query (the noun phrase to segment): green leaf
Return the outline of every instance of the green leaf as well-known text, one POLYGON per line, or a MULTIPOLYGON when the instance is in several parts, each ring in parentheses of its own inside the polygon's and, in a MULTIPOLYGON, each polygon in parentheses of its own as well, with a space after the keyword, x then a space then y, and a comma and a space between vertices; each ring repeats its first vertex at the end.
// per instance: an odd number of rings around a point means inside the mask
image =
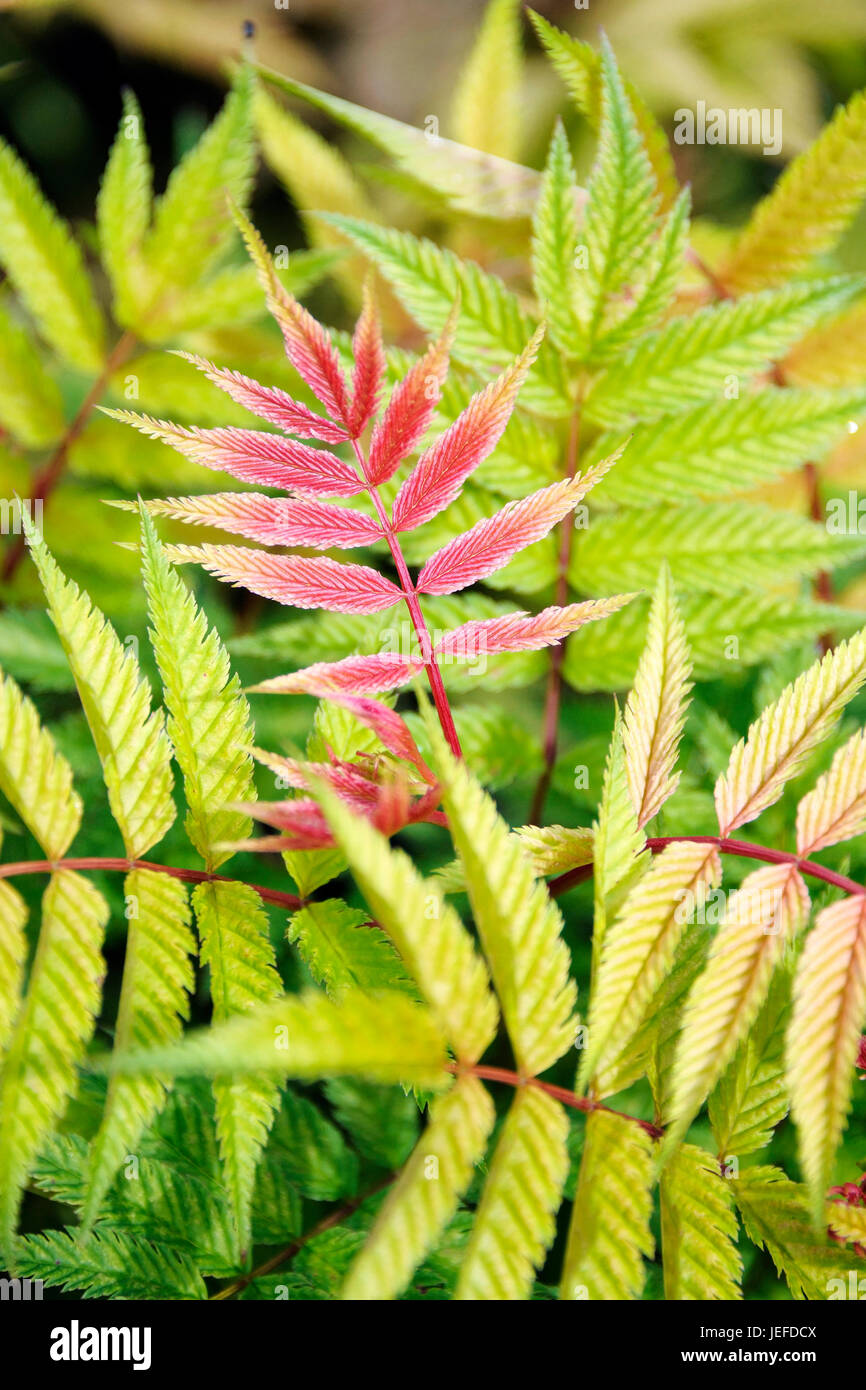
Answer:
POLYGON ((295 1188, 306 1197, 316 1202, 337 1200, 353 1194, 357 1188, 358 1163, 339 1131, 311 1101, 289 1088, 282 1093, 280 1106, 268 1141, 259 1175, 259 1183, 269 1166, 274 1178, 295 1188))
POLYGON ((592 355, 599 361, 607 361, 618 356, 645 332, 654 326, 672 304, 683 269, 688 237, 690 202, 690 191, 686 188, 679 196, 662 226, 654 243, 650 245, 645 262, 630 291, 608 316, 608 325, 597 341, 592 355))
POLYGON ((569 954, 561 935, 562 919, 543 882, 535 876, 519 841, 498 814, 494 803, 464 766, 450 754, 438 729, 429 723, 434 759, 452 839, 464 867, 469 898, 518 1067, 531 1076, 546 1070, 573 1045, 575 1029, 573 1010, 577 990, 569 976, 569 954))
POLYGON ((578 539, 570 573, 572 584, 584 593, 598 594, 652 587, 662 563, 667 562, 675 584, 687 591, 726 593, 776 588, 788 581, 853 562, 866 550, 865 538, 829 534, 825 526, 790 512, 747 502, 697 503, 629 510, 598 518, 578 539))
POLYGON ((0 881, 0 1063, 12 1030, 19 1007, 27 952, 27 940, 25 931, 28 915, 27 906, 17 891, 8 883, 0 881))
POLYGON ((364 817, 354 814, 323 785, 316 790, 333 834, 376 919, 389 935, 437 1022, 461 1061, 475 1064, 495 1034, 498 1014, 485 966, 456 911, 440 897, 434 885, 423 880, 406 854, 390 847, 385 837, 364 817))
POLYGON ((150 226, 153 199, 151 163, 140 108, 133 93, 127 89, 123 94, 123 114, 102 180, 97 201, 97 228, 102 258, 112 286, 116 320, 127 327, 135 322, 138 309, 146 292, 146 272, 142 255, 143 244, 150 226))
POLYGON ((31 531, 29 545, 46 596, 49 612, 67 655, 102 767, 111 807, 130 859, 139 858, 162 838, 175 816, 172 788, 171 755, 160 712, 151 710, 151 693, 130 647, 122 645, 112 626, 73 581, 66 579, 40 538, 31 531))
POLYGON ((15 319, 5 306, 0 303, 0 427, 27 448, 39 448, 52 444, 62 436, 65 426, 60 390, 45 368, 28 332, 15 319))
POLYGON ((575 255, 577 240, 577 185, 568 140, 562 123, 558 120, 551 143, 540 194, 533 220, 532 263, 534 290, 553 342, 567 355, 579 356, 584 340, 583 329, 575 308, 577 293, 575 255))
MULTIPOLYGON (((192 896, 201 946, 201 963, 210 967, 210 990, 213 1001, 215 1024, 223 1024, 239 1015, 241 1023, 251 1010, 272 1004, 281 991, 267 919, 255 890, 240 882, 199 883, 192 896)), ((245 1251, 250 1237, 250 1210, 257 1163, 279 1100, 278 1087, 268 1076, 222 1076, 213 1071, 219 1142, 225 1177, 238 1232, 239 1250, 245 1251)))
POLYGON ((823 315, 842 310, 862 288, 857 277, 834 277, 766 291, 735 301, 704 307, 688 317, 677 317, 644 338, 628 355, 609 370, 587 396, 585 407, 588 418, 607 427, 628 425, 633 418, 649 419, 676 412, 694 404, 739 393, 746 380, 765 369, 823 315))
MULTIPOLYGON (((523 351, 536 326, 501 280, 428 240, 342 216, 329 216, 327 220, 340 229, 367 255, 382 272, 409 313, 428 334, 440 334, 458 296, 461 305, 452 355, 461 363, 490 374, 509 365, 523 351)), ((544 342, 521 390, 522 404, 556 417, 570 414, 573 406, 558 357, 552 346, 544 342)))
POLYGON ((775 1128, 789 1112, 784 1063, 785 1034, 790 1014, 792 969, 790 962, 783 961, 774 976, 766 999, 753 1025, 709 1099, 709 1116, 719 1153, 726 1159, 733 1155, 740 1156, 761 1150, 769 1144, 775 1128))
POLYGON ((473 1165, 482 1158, 494 1119, 494 1108, 488 1092, 473 1076, 462 1076, 449 1093, 431 1104, 430 1121, 377 1218, 364 1247, 349 1272, 340 1297, 353 1301, 381 1301, 395 1298, 407 1285, 413 1272, 427 1254, 454 1213, 460 1197, 471 1180, 473 1165))
POLYGON ((682 1145, 662 1177, 660 1184, 662 1254, 666 1300, 733 1301, 740 1299, 741 1260, 737 1250, 737 1221, 733 1211, 733 1196, 729 1182, 719 1174, 718 1165, 708 1153, 691 1145, 682 1145))
POLYGON ((588 256, 585 271, 576 274, 581 314, 589 350, 603 331, 609 303, 639 271, 649 252, 657 205, 650 165, 609 43, 603 39, 601 58, 603 110, 598 156, 591 176, 581 235, 588 256))
POLYGON ((660 502, 680 503, 693 496, 712 501, 772 480, 807 459, 822 455, 844 435, 847 423, 866 414, 866 393, 862 388, 833 390, 782 390, 770 386, 733 398, 704 403, 665 419, 635 426, 631 432, 614 431, 601 436, 588 447, 584 462, 590 467, 627 442, 623 455, 593 493, 601 505, 617 502, 634 508, 655 507, 660 502))
POLYGON ((623 743, 621 718, 618 708, 606 762, 597 822, 593 830, 593 887, 594 891, 593 960, 597 968, 607 927, 634 884, 646 870, 649 860, 645 850, 645 838, 639 827, 628 784, 623 743))
POLYGON ((399 1088, 379 1086, 358 1079, 344 1077, 325 1082, 325 1093, 339 1123, 350 1134, 353 1144, 362 1157, 386 1169, 397 1169, 406 1161, 418 1138, 418 1108, 414 1099, 399 1088))
POLYGON ((104 324, 87 276, 83 257, 68 228, 45 199, 32 175, 8 144, 0 140, 0 264, 49 345, 70 365, 92 373, 98 371, 103 362, 104 324))
POLYGON ((0 675, 0 789, 30 830, 48 858, 54 860, 62 858, 79 829, 82 815, 82 802, 72 785, 72 771, 67 761, 57 751, 51 734, 41 727, 36 708, 11 678, 0 675))
MULTIPOLYGON (((189 1010, 188 996, 195 982, 192 961, 195 945, 185 884, 175 879, 145 870, 134 870, 126 877, 124 889, 128 924, 126 952, 114 1044, 117 1051, 169 1044, 179 1038, 189 1010)), ((165 1101, 165 1085, 159 1076, 144 1078, 112 1077, 103 1117, 91 1150, 88 1187, 83 1222, 91 1225, 112 1180, 127 1154, 134 1151, 139 1137, 165 1101)))
POLYGON ((805 1188, 789 1180, 780 1169, 771 1166, 749 1168, 731 1184, 747 1235, 756 1245, 767 1250, 780 1274, 784 1276, 794 1298, 824 1300, 831 1297, 830 1288, 834 1282, 843 1289, 842 1297, 847 1295, 852 1257, 840 1245, 831 1243, 825 1232, 816 1233, 811 1218, 809 1199, 805 1188))
POLYGON ((160 309, 160 299, 168 290, 185 289, 191 280, 199 280, 222 254, 236 235, 227 200, 227 193, 239 206, 245 207, 255 169, 252 118, 253 74, 246 65, 242 65, 222 110, 198 143, 174 170, 163 195, 157 202, 153 228, 144 248, 147 269, 154 285, 155 309, 160 309))
POLYGON ((452 104, 452 128, 458 141, 477 150, 507 159, 515 159, 520 151, 522 132, 519 118, 522 69, 521 38, 521 7, 517 0, 488 0, 480 28, 458 78, 452 104))
MULTIPOLYGON (((413 993, 412 983, 388 936, 376 925, 370 922, 368 913, 352 909, 338 898, 309 903, 291 917, 286 938, 298 949, 313 978, 333 999, 338 1000, 346 990, 359 989, 369 993, 384 989, 401 989, 413 993)), ((341 857, 341 870, 346 861, 341 857)))
POLYGON ((526 1087, 516 1093, 499 1136, 464 1257, 455 1294, 457 1300, 511 1301, 529 1298, 535 1270, 540 1267, 555 1235, 555 1217, 568 1171, 567 1137, 569 1126, 563 1106, 538 1089, 526 1087))
POLYGON ((168 732, 183 776, 188 809, 185 823, 188 836, 212 873, 232 854, 224 842, 247 838, 252 823, 249 817, 229 808, 232 802, 255 800, 251 751, 253 739, 249 707, 236 676, 231 675, 228 657, 214 628, 209 629, 206 615, 198 608, 193 597, 166 559, 150 520, 141 508, 143 574, 152 629, 151 635, 169 713, 168 732))
POLYGON ((643 1257, 652 1258, 654 1244, 649 1225, 652 1206, 653 1158, 651 1137, 633 1121, 609 1112, 597 1111, 588 1114, 578 1186, 574 1201, 560 1291, 562 1300, 627 1300, 639 1298, 646 1278, 643 1257))
POLYGON ((24 1186, 37 1153, 62 1114, 76 1083, 76 1069, 91 1038, 99 1005, 104 968, 101 949, 108 912, 103 899, 87 881, 72 872, 64 871, 53 874, 44 893, 42 924, 26 995, 11 1036, 0 1081, 0 1111, 4 1120, 0 1136, 0 1240, 8 1261, 12 1256, 12 1243, 24 1186))
POLYGON ((374 999, 360 992, 346 993, 338 1006, 318 991, 305 991, 253 1009, 222 1024, 188 1035, 180 1045, 112 1059, 111 1069, 130 1074, 159 1070, 181 1075, 281 1076, 307 1080, 354 1074, 387 1084, 406 1083, 437 1091, 449 1083, 444 1042, 429 1013, 397 991, 383 991, 374 999))
POLYGON ((48 1286, 81 1293, 82 1298, 159 1300, 178 1301, 207 1299, 207 1293, 200 1275, 190 1259, 173 1251, 162 1242, 156 1244, 126 1232, 100 1230, 83 1236, 75 1228, 22 1237, 16 1244, 16 1261, 23 1277, 43 1280, 48 1286))

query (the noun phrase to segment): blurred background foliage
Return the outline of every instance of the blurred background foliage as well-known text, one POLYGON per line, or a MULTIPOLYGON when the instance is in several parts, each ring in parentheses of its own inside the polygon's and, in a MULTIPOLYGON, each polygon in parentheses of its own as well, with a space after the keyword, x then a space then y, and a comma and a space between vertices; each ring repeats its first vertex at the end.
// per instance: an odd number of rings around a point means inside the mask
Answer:
MULTIPOLYGON (((244 20, 256 23, 255 58, 283 74, 423 129, 435 119, 440 134, 536 169, 542 166, 555 114, 562 111, 583 173, 591 160, 593 132, 574 112, 529 23, 523 25, 524 59, 503 44, 496 63, 512 67, 509 100, 479 116, 465 64, 485 8, 483 0, 295 0, 284 6, 259 0, 38 0, 0 5, 0 133, 18 152, 82 244, 101 305, 112 299, 100 261, 93 209, 128 87, 141 105, 158 192, 219 113, 238 57, 244 20)), ((693 188, 696 244, 711 263, 786 162, 815 137, 836 105, 866 84, 866 2, 825 0, 817 7, 776 0, 591 0, 588 7, 539 0, 534 8, 569 32, 594 41, 603 26, 621 65, 670 133, 677 108, 708 105, 784 109, 784 144, 777 162, 742 147, 673 146, 678 175, 693 188)), ((362 262, 308 211, 324 207, 424 233, 506 276, 519 273, 508 227, 490 238, 471 216, 456 216, 431 194, 363 139, 304 103, 277 98, 270 89, 255 100, 259 146, 250 211, 270 247, 287 247, 286 281, 328 324, 348 328, 357 305, 362 262)), ((136 519, 102 500, 216 489, 213 477, 168 449, 90 411, 65 450, 61 481, 45 505, 45 537, 67 573, 91 592, 154 678, 134 550, 136 519)), ((258 297, 242 297, 217 327, 205 313, 198 324, 194 294, 110 371, 99 401, 123 406, 134 375, 134 409, 207 426, 251 421, 164 347, 183 346, 299 393, 258 297)), ((713 832, 711 783, 748 721, 814 658, 814 622, 763 653, 701 684, 688 728, 683 783, 664 815, 660 833, 713 832)), ((4 536, 5 572, 0 595, 0 662, 34 691, 89 805, 104 806, 99 767, 29 564, 9 565, 17 538, 4 536)), ((545 660, 532 653, 485 712, 479 705, 496 685, 490 674, 475 689, 475 714, 463 733, 470 759, 497 790, 513 825, 524 822, 538 766, 545 660)), ((288 631, 281 612, 197 574, 188 577, 229 645, 245 680, 337 655, 334 622, 320 653, 320 615, 297 617, 288 631)), ((588 825, 595 811, 612 718, 609 694, 568 698, 548 814, 550 821, 588 825)), ((0 496, 31 496, 33 476, 53 459, 95 382, 91 364, 62 361, 40 426, 0 441, 0 496)), ((866 712, 862 697, 834 741, 756 825, 756 839, 787 844, 797 801, 866 712)), ((312 700, 258 700, 254 707, 262 745, 287 750, 301 748, 312 719, 312 700)), ((863 429, 830 459, 824 477, 841 493, 862 481, 866 467, 863 429)), ((574 895, 567 925, 578 977, 586 972, 591 895, 586 887, 574 895)), ((861 1104, 839 1160, 840 1181, 866 1166, 866 1125, 861 1104)), ((78 853, 112 854, 116 833, 106 815, 87 817, 78 853)), ((417 348, 419 333, 382 286, 390 342, 417 348)), ((442 861, 441 835, 418 826, 404 837, 423 868, 442 861)), ((861 215, 839 252, 839 266, 866 271, 866 222, 861 215)), ((836 602, 863 615, 866 582, 857 564, 841 577, 836 602)), ((785 1297, 763 1257, 752 1253, 751 1297, 785 1297)), ((806 513, 800 474, 768 491, 768 501, 806 513)), ((282 863, 242 857, 237 872, 284 887, 282 863)), ((163 849, 179 863, 195 858, 176 825, 163 849)), ((782 1127, 772 1155, 793 1170, 792 1130, 782 1127)), ((113 938, 119 963, 122 933, 118 883, 101 884, 117 906, 113 938)), ((29 853, 19 825, 2 813, 18 859, 29 853)), ((833 861, 851 872, 866 866, 857 846, 833 861)), ((344 624, 345 655, 359 646, 362 623, 344 624)), ((296 968, 274 917, 284 976, 296 968)), ((649 1113, 648 1093, 624 1098, 623 1109, 649 1113)), ((541 607, 540 586, 523 588, 512 573, 513 589, 541 607)), ((238 248, 229 251, 228 270, 241 273, 238 248)), ((9 314, 11 298, 0 287, 0 314, 9 314)), ((736 883, 740 868, 728 860, 725 878, 736 883)), ((748 634, 748 596, 741 617, 748 634)))

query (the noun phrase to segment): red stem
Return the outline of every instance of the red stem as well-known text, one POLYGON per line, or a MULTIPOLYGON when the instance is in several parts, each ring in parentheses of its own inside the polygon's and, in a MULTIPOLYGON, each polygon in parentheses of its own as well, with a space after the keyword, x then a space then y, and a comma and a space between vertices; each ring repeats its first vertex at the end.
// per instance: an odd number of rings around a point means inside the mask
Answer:
MULTIPOLYGON (((83 857, 56 860, 24 861, 0 865, 0 878, 4 878, 54 872, 60 870, 97 870, 129 872, 134 869, 142 869, 168 875, 186 882, 238 882, 230 877, 199 870, 180 868, 140 859, 134 860, 119 858, 83 857)), ((265 901, 295 911, 304 906, 304 900, 298 896, 254 884, 247 884, 265 901)))
POLYGON ((664 1133, 663 1129, 649 1122, 616 1110, 590 1098, 578 1096, 566 1088, 531 1077, 523 1076, 516 1072, 495 1066, 477 1065, 468 1066, 458 1063, 449 1063, 446 1069, 456 1075, 471 1075, 481 1079, 504 1083, 516 1088, 527 1086, 543 1091, 566 1106, 588 1113, 599 1111, 617 1115, 638 1125, 655 1139, 661 1138, 664 1133))
MULTIPOLYGON (((851 894, 866 894, 866 885, 861 884, 833 870, 808 859, 799 858, 796 854, 726 837, 706 835, 680 835, 663 837, 647 838, 647 845, 653 854, 660 853, 668 844, 684 842, 714 844, 721 853, 758 860, 771 864, 788 863, 793 865, 804 875, 820 880, 851 894)), ((594 866, 590 863, 568 871, 549 882, 548 887, 551 896, 558 897, 577 884, 591 877, 594 866)))
MULTIPOLYGON (((417 593, 390 518, 375 485, 367 482, 368 492, 373 502, 399 576, 404 597, 420 646, 425 668, 442 730, 454 755, 459 759, 463 756, 448 698, 434 653, 429 631, 418 600, 417 593)), ((363 452, 357 440, 352 440, 353 446, 363 477, 367 479, 367 470, 363 452)))

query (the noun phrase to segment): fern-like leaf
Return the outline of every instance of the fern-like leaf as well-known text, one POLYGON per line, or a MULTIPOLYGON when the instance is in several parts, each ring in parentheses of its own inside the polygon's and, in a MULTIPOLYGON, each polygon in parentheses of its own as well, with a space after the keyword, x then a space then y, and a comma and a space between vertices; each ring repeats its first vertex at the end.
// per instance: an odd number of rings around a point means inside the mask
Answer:
POLYGON ((19 1006, 27 951, 25 928, 28 916, 26 904, 17 891, 8 883, 0 882, 0 1064, 15 1021, 19 1006))
POLYGON ((756 1019, 710 1097, 709 1115, 719 1152, 725 1160, 730 1156, 742 1156, 764 1148, 769 1144, 775 1127, 784 1119, 788 1111, 788 1090, 786 1082, 784 1056, 786 1032, 790 1016, 792 967, 784 960, 776 970, 766 999, 756 1019))
POLYGON ((21 691, 11 677, 0 675, 0 789, 25 823, 50 860, 62 859, 80 825, 82 813, 81 799, 73 789, 71 767, 57 751, 50 733, 41 727, 35 706, 21 691))
POLYGON ((797 852, 802 857, 808 857, 828 846, 858 836, 866 826, 866 731, 860 730, 835 753, 830 769, 820 777, 814 789, 800 801, 797 812, 797 852))
POLYGON ((534 1270, 540 1266, 555 1234, 555 1219, 568 1169, 568 1121, 561 1105, 536 1088, 527 1087, 517 1093, 507 1115, 492 1160, 461 1267, 455 1295, 456 1300, 512 1301, 529 1298, 534 1270))
POLYGON ((852 1256, 830 1242, 825 1234, 816 1232, 810 1218, 810 1207, 805 1189, 787 1178, 780 1169, 770 1166, 749 1168, 731 1184, 747 1235, 758 1246, 766 1249, 780 1274, 784 1276, 795 1299, 825 1300, 829 1297, 831 1280, 847 1290, 852 1256))
POLYGON ((80 1293, 82 1298, 199 1301, 207 1299, 206 1287, 192 1259, 166 1246, 165 1242, 153 1242, 130 1232, 101 1230, 84 1235, 74 1229, 54 1230, 21 1238, 16 1247, 16 1266, 24 1277, 41 1280, 49 1287, 80 1293))
POLYGON ((119 322, 129 327, 136 319, 136 310, 145 293, 146 275, 142 257, 142 247, 150 225, 153 195, 150 157, 144 134, 141 111, 133 94, 127 90, 123 96, 123 112, 118 132, 111 150, 97 199, 97 223, 102 259, 108 273, 114 294, 115 313, 119 322))
MULTIPOLYGON (((348 990, 362 990, 371 994, 384 989, 402 989, 414 994, 412 982, 386 933, 369 921, 367 913, 350 908, 338 899, 310 902, 291 918, 287 935, 290 942, 296 945, 313 978, 336 1001, 348 990)), ((346 863, 340 856, 339 868, 346 863)))
POLYGON ((682 1145, 662 1176, 660 1184, 661 1216, 661 1236, 666 1300, 733 1301, 741 1299, 740 1282, 742 1264, 737 1248, 737 1221, 733 1211, 733 1198, 729 1184, 719 1173, 718 1165, 708 1153, 691 1145, 682 1145))
POLYGON ((793 1115, 798 1127, 800 1162, 807 1181, 816 1220, 820 1217, 836 1154, 851 1103, 854 1072, 861 1032, 866 1022, 866 898, 854 894, 821 910, 806 940, 795 983, 793 1012, 787 1039, 787 1073, 793 1115))
POLYGON ((341 1294, 343 1300, 360 1301, 393 1299, 403 1291, 413 1272, 438 1239, 470 1181, 474 1166, 483 1156, 494 1119, 494 1107, 487 1090, 473 1077, 463 1076, 446 1096, 438 1098, 431 1107, 430 1121, 374 1223, 363 1250, 350 1269, 341 1294))

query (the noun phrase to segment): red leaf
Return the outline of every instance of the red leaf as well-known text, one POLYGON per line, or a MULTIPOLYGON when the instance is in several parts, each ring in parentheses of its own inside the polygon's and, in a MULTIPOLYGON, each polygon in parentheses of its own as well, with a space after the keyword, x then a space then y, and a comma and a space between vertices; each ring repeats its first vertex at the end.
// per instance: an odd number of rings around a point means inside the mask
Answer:
POLYGON ((377 312, 368 283, 365 287, 363 307, 354 332, 353 341, 354 368, 352 382, 352 401, 349 426, 352 437, 357 439, 378 407, 386 366, 385 354, 377 312))
POLYGON ((418 576, 417 587, 420 592, 442 595, 464 588, 507 564, 516 553, 542 538, 574 508, 613 461, 607 458, 602 465, 583 476, 557 482, 521 500, 509 503, 494 515, 479 522, 467 532, 458 536, 429 559, 418 576))
POLYGON ((258 852, 270 852, 276 849, 312 849, 328 847, 333 844, 333 838, 324 816, 316 802, 308 798, 299 798, 295 800, 278 803, 238 803, 238 809, 260 821, 286 831, 286 835, 245 841, 235 847, 258 852))
POLYGON ((287 355, 297 371, 334 419, 349 428, 349 405, 348 386, 340 364, 336 349, 328 333, 298 301, 284 289, 274 275, 267 305, 281 328, 287 355))
POLYGON ((303 608, 324 608, 339 612, 369 613, 378 612, 395 604, 402 596, 401 589, 371 568, 355 564, 344 564, 326 557, 282 556, 257 549, 226 545, 203 545, 199 546, 166 546, 166 554, 175 562, 196 562, 219 578, 281 603, 303 608))
POLYGON ((381 702, 368 698, 342 694, 331 694, 327 698, 351 711, 358 719, 372 729, 388 749, 399 757, 414 764, 425 779, 432 782, 435 778, 422 756, 408 726, 400 715, 381 702))
POLYGON ((320 662, 296 672, 269 679, 250 688, 259 693, 303 693, 329 699, 339 693, 382 692, 398 688, 406 684, 424 668, 421 660, 389 652, 367 655, 353 655, 336 662, 320 662))
POLYGON ((247 493, 223 493, 166 499, 146 504, 151 512, 198 525, 211 526, 271 545, 300 545, 319 548, 364 546, 381 539, 382 531, 375 520, 355 510, 308 499, 272 498, 251 492, 247 493))
POLYGON ((103 412, 132 425, 148 436, 168 444, 190 459, 216 471, 225 471, 243 480, 264 486, 331 496, 353 496, 365 490, 365 484, 350 465, 332 453, 269 433, 233 427, 212 429, 188 428, 126 411, 103 412))
POLYGON ((636 595, 621 595, 605 599, 587 601, 562 607, 552 606, 531 617, 519 612, 494 619, 468 622, 449 632, 436 646, 434 655, 471 659, 480 654, 540 649, 557 643, 585 623, 607 617, 630 601, 636 595))
POLYGON ((219 368, 205 359, 189 352, 179 351, 174 354, 187 360, 203 371, 210 380, 243 407, 289 433, 333 443, 345 441, 349 438, 347 429, 316 414, 306 406, 293 400, 286 392, 277 387, 267 387, 235 370, 219 368))
POLYGON ((449 353, 456 326, 456 307, 448 320, 439 339, 428 348, 425 354, 394 389, 384 412, 374 429, 370 446, 367 473, 372 484, 380 484, 390 478, 405 458, 413 452, 428 428, 440 397, 440 390, 447 374, 449 353))
POLYGON ((520 358, 496 380, 474 396, 467 407, 438 440, 424 452, 412 472, 402 485, 394 502, 393 525, 398 530, 413 529, 443 510, 459 493, 466 478, 490 454, 502 435, 511 413, 517 393, 535 357, 544 330, 540 327, 520 358))

